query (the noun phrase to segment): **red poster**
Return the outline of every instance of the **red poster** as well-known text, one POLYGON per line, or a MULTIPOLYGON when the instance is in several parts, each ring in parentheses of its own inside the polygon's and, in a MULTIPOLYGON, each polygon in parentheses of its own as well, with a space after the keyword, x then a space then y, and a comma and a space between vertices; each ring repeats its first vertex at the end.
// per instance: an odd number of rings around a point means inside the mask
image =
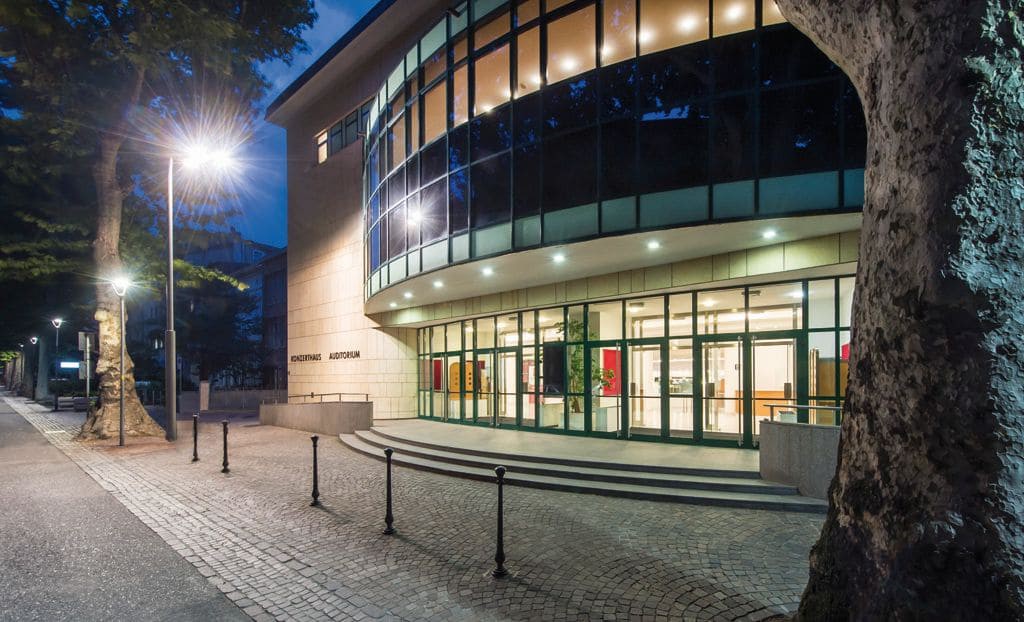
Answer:
POLYGON ((841 345, 841 360, 848 361, 850 356, 850 344, 846 343, 841 345))
POLYGON ((612 371, 613 377, 608 379, 610 384, 603 389, 603 396, 616 396, 621 395, 621 351, 617 349, 602 349, 602 364, 603 370, 612 371))
POLYGON ((432 376, 433 380, 432 382, 434 391, 442 391, 443 369, 443 361, 440 359, 433 359, 433 372, 432 376))

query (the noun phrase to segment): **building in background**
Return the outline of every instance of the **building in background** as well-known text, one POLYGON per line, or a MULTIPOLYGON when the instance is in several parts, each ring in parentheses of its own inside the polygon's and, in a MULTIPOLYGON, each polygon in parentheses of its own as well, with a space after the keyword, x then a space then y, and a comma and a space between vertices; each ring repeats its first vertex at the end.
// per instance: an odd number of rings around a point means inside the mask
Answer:
MULTIPOLYGON (((862 208, 866 134, 859 98, 842 72, 782 17, 772 0, 476 0, 455 5, 437 1, 386 0, 379 3, 272 103, 266 118, 288 131, 288 344, 290 393, 369 393, 376 418, 417 416, 449 422, 571 434, 753 447, 771 404, 838 405, 845 394, 852 294, 862 208)), ((801 410, 798 418, 828 423, 832 415, 801 410)))

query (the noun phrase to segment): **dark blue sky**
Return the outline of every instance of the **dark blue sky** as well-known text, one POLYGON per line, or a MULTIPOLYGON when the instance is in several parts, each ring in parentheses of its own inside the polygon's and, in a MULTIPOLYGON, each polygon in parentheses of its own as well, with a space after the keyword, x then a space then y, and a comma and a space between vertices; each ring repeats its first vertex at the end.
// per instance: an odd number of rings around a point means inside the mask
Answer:
MULTIPOLYGON (((233 224, 245 237, 269 244, 283 246, 287 243, 286 216, 286 150, 284 130, 260 121, 252 141, 243 156, 247 164, 243 181, 246 190, 241 208, 242 215, 236 218, 233 224)), ((305 33, 305 39, 311 50, 309 54, 298 56, 290 67, 281 62, 275 62, 264 65, 263 71, 272 84, 263 106, 264 110, 273 99, 321 55, 375 4, 377 0, 315 0, 315 7, 319 17, 313 28, 305 33)))

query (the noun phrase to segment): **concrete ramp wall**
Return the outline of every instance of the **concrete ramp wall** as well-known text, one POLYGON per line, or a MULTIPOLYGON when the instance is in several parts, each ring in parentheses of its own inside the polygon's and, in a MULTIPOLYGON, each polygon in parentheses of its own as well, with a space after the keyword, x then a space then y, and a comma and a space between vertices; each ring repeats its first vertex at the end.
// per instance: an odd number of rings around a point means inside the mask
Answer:
POLYGON ((259 417, 261 425, 270 425, 306 431, 326 435, 352 434, 357 430, 369 430, 373 422, 373 402, 331 402, 329 403, 303 404, 261 404, 259 410, 259 417))
POLYGON ((803 495, 822 499, 826 498, 831 481, 836 471, 840 430, 839 426, 830 426, 762 421, 760 425, 760 475, 765 480, 796 486, 803 495))

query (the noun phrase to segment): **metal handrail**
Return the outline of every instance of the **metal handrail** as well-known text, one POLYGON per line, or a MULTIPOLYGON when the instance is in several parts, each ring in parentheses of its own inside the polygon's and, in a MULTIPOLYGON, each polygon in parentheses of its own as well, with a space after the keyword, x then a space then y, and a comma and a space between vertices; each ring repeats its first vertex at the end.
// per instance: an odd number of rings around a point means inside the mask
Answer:
POLYGON ((837 412, 836 423, 837 426, 841 424, 842 407, 837 407, 810 405, 786 404, 765 404, 763 405, 769 408, 769 417, 770 421, 774 421, 774 408, 781 408, 802 409, 813 410, 821 410, 837 412))

